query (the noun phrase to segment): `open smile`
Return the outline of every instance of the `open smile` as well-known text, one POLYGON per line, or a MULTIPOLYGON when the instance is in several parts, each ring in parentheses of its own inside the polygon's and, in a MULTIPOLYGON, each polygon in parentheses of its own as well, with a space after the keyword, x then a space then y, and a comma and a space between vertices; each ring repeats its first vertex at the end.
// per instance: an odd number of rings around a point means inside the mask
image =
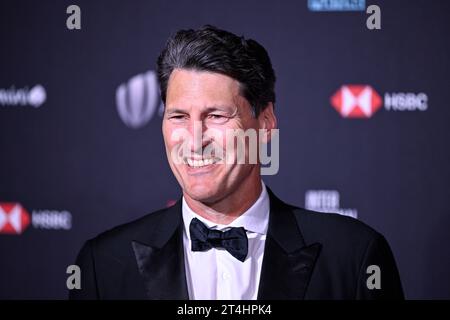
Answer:
POLYGON ((184 158, 184 160, 183 161, 187 168, 188 173, 194 174, 199 173, 205 173, 210 171, 216 167, 216 164, 222 159, 216 158, 184 158))

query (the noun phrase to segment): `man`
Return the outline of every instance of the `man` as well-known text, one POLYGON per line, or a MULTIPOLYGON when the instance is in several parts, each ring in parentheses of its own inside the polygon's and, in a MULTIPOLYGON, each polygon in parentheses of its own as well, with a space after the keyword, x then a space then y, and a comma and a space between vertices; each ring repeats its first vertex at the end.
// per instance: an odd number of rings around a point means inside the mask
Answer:
POLYGON ((237 143, 230 144, 230 133, 254 131, 258 136, 258 148, 271 140, 277 122, 274 112, 275 95, 274 91, 275 77, 267 51, 256 42, 210 26, 197 30, 182 30, 169 40, 158 60, 158 72, 162 99, 165 105, 162 128, 169 164, 182 189, 183 197, 173 206, 150 214, 136 221, 112 229, 87 242, 80 252, 77 262, 82 272, 82 289, 69 292, 72 299, 384 299, 403 298, 400 280, 392 253, 383 236, 357 220, 333 214, 315 213, 283 203, 262 181, 260 161, 251 161, 254 151, 251 142, 244 139, 244 152, 239 155, 237 143))

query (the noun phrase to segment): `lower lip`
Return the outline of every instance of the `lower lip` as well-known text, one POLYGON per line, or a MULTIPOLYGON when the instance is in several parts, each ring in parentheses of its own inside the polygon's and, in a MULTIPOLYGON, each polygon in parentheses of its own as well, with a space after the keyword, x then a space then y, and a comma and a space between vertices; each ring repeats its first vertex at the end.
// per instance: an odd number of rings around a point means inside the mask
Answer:
POLYGON ((207 173, 211 171, 215 168, 217 164, 212 164, 204 166, 198 167, 192 167, 186 164, 185 166, 186 166, 187 173, 193 175, 199 174, 203 174, 207 173))

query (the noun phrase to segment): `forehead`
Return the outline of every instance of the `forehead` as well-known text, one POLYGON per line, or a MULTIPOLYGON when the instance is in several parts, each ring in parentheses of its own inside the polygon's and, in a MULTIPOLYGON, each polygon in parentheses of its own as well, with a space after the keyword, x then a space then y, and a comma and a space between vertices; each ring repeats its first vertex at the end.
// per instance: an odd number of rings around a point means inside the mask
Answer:
POLYGON ((243 98, 240 96, 240 86, 238 81, 230 77, 218 73, 181 69, 175 69, 172 73, 169 79, 166 98, 166 105, 168 108, 173 107, 181 108, 182 107, 188 108, 193 106, 198 107, 203 106, 207 107, 213 105, 237 106, 243 98))

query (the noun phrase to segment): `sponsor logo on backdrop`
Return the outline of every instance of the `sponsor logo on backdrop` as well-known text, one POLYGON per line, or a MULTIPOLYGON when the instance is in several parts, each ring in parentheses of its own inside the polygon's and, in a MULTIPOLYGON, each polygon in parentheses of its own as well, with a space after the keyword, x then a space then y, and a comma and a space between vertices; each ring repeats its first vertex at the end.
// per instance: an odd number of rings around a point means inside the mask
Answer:
POLYGON ((311 11, 364 11, 366 8, 365 4, 365 0, 308 0, 308 9, 311 11))
POLYGON ((381 10, 380 6, 374 4, 370 5, 366 8, 365 0, 308 0, 307 5, 309 10, 313 12, 336 12, 365 11, 369 15, 366 20, 366 26, 368 30, 381 30, 381 10))
POLYGON ((161 104, 159 94, 159 89, 155 71, 148 71, 148 72, 134 76, 125 83, 119 86, 116 91, 116 102, 118 114, 124 123, 130 128, 137 129, 146 125, 152 118, 157 108, 161 104))
POLYGON ((308 190, 305 194, 305 208, 309 210, 328 213, 335 213, 350 217, 357 218, 358 214, 357 209, 351 208, 340 208, 340 195, 338 191, 334 190, 308 190))
POLYGON ((0 88, 0 106, 13 106, 11 107, 20 106, 30 106, 36 108, 40 107, 46 100, 47 96, 45 88, 39 84, 32 87, 31 89, 27 87, 21 88, 15 88, 15 86, 11 86, 9 89, 0 88))
POLYGON ((30 223, 30 216, 28 212, 18 203, 0 203, 0 233, 9 234, 22 234, 30 223))
POLYGON ((388 92, 384 93, 384 104, 382 97, 374 90, 372 86, 364 84, 349 84, 341 86, 330 98, 330 103, 341 116, 345 118, 370 118, 378 111, 382 109, 383 105, 386 111, 426 111, 428 108, 428 96, 422 92, 418 93, 406 92, 388 92))
POLYGON ((29 212, 19 203, 10 203, 4 202, 0 204, 0 234, 7 234, 20 235, 31 225, 34 229, 70 230, 72 227, 72 217, 71 213, 65 210, 62 211, 58 210, 33 210, 30 216, 29 212))
POLYGON ((71 213, 65 210, 60 211, 58 210, 33 210, 32 215, 32 226, 37 229, 42 229, 65 230, 70 230, 72 227, 72 217, 71 213))
POLYGON ((376 91, 374 91, 372 87, 367 85, 343 85, 331 98, 331 104, 343 117, 354 118, 369 118, 377 111, 378 111, 382 104, 381 98, 376 91))

